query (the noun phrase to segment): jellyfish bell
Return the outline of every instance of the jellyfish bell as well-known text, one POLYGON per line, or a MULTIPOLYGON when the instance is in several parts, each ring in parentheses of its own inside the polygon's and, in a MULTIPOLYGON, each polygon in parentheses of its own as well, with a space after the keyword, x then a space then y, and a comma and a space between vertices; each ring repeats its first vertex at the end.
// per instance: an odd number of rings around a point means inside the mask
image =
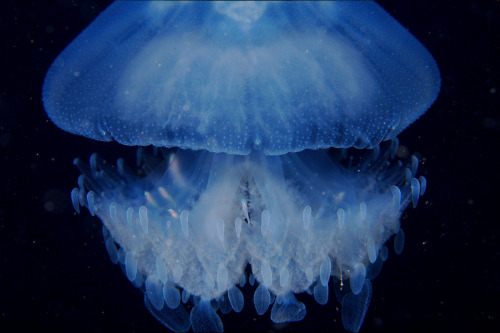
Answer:
POLYGON ((49 117, 63 129, 98 140, 114 140, 127 145, 150 145, 183 148, 248 155, 257 145, 267 156, 318 148, 374 147, 382 141, 393 138, 423 113, 436 97, 439 85, 439 73, 432 57, 424 47, 380 7, 371 3, 320 2, 316 3, 211 3, 117 2, 108 8, 63 51, 50 68, 44 84, 44 103, 49 117))
POLYGON ((154 156, 144 155, 140 164, 147 176, 139 177, 120 160, 115 167, 93 154, 89 164, 74 160, 82 175, 70 196, 77 212, 82 205, 103 221, 106 248, 113 262, 121 265, 130 281, 145 292, 145 304, 154 316, 172 330, 219 331, 223 325, 217 312, 240 311, 246 300, 239 288, 252 278, 259 283, 252 300, 260 316, 272 305, 271 318, 275 322, 298 321, 306 316, 306 307, 293 296, 311 289, 319 304, 327 304, 333 280, 340 280, 344 290, 335 291, 342 306, 342 320, 347 331, 358 331, 371 298, 371 282, 387 256, 385 242, 394 234, 398 254, 404 245, 404 234, 400 226, 401 213, 411 201, 415 207, 426 186, 425 177, 416 178, 418 160, 392 161, 398 146, 396 136, 430 107, 439 92, 440 78, 436 63, 425 47, 377 4, 370 2, 193 2, 119 1, 108 7, 60 54, 49 69, 43 87, 43 104, 51 120, 64 130, 98 140, 115 141, 127 145, 165 147, 154 156), (368 148, 361 158, 345 163, 345 148, 368 148), (183 303, 190 299, 194 306, 189 314, 180 302, 181 292, 183 303), (247 265, 251 267, 252 276, 245 275, 247 265))

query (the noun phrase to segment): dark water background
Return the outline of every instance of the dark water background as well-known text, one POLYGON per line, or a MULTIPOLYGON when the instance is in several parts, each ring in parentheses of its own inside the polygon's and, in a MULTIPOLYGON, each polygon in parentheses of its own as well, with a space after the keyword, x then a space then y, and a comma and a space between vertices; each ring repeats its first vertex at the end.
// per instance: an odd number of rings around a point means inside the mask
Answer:
MULTIPOLYGON (((380 275, 373 282, 373 296, 361 332, 377 332, 494 331, 499 329, 500 269, 499 231, 500 179, 500 3, 496 1, 381 1, 382 6, 414 34, 433 54, 441 70, 442 86, 438 99, 428 112, 399 136, 400 142, 426 159, 420 170, 428 180, 428 190, 416 210, 408 208, 401 222, 407 236, 403 255, 397 256, 392 252, 380 275)), ((111 264, 102 241, 100 221, 86 213, 76 216, 69 200, 69 192, 76 184, 78 173, 71 163, 75 156, 86 160, 95 150, 110 160, 123 156, 133 161, 135 150, 110 143, 99 143, 61 131, 47 119, 40 98, 43 78, 52 61, 72 39, 104 9, 110 1, 4 1, 0 15, 0 235, 0 332, 44 331, 61 332, 165 332, 165 328, 151 316, 144 306, 142 293, 131 285, 117 266, 111 264)), ((246 303, 242 314, 222 316, 226 331, 343 331, 338 304, 332 294, 326 307, 318 305, 311 296, 299 297, 307 305, 307 316, 302 322, 278 326, 269 321, 269 312, 260 318, 249 301, 249 289, 245 289, 246 303)))

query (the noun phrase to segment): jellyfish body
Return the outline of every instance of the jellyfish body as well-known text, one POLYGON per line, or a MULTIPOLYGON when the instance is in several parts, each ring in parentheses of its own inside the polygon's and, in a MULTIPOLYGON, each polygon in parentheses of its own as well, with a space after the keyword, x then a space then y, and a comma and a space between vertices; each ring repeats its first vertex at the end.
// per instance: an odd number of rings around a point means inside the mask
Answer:
POLYGON ((114 167, 95 154, 88 165, 78 159, 74 162, 83 173, 71 195, 76 210, 83 206, 103 221, 106 247, 112 261, 121 265, 129 281, 145 291, 145 304, 157 319, 174 331, 222 331, 222 323, 217 312, 240 311, 247 301, 239 288, 248 281, 258 281, 252 300, 260 316, 270 308, 273 322, 299 321, 306 315, 306 308, 293 294, 310 292, 320 304, 327 304, 332 277, 350 284, 336 294, 342 306, 342 320, 347 331, 359 331, 371 298, 371 278, 375 277, 387 252, 384 243, 396 233, 396 252, 401 252, 405 237, 400 226, 401 213, 411 201, 415 207, 426 186, 425 177, 416 178, 418 160, 392 161, 398 146, 395 136, 427 110, 439 92, 439 72, 433 59, 424 47, 379 6, 368 2, 213 2, 117 2, 109 7, 61 53, 49 70, 43 88, 44 105, 51 120, 67 131, 104 141, 115 140, 123 144, 165 146, 153 155, 141 155, 139 166, 148 175, 140 178, 120 160, 114 167), (356 158, 347 156, 345 150, 325 150, 329 148, 372 148, 356 158), (188 314, 183 305, 189 298, 194 306, 188 314), (252 272, 248 277, 244 271, 249 264, 252 272))

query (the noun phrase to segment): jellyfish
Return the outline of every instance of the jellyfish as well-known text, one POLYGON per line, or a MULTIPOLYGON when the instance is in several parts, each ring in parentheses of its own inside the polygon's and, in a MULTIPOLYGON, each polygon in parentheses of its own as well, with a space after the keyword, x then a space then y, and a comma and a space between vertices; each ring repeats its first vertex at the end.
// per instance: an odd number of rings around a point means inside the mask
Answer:
POLYGON ((77 213, 83 207, 102 220, 105 246, 113 263, 119 264, 129 281, 144 292, 145 307, 161 322, 172 331, 223 331, 221 315, 253 305, 259 316, 268 313, 274 323, 301 321, 306 315, 306 307, 294 295, 307 292, 321 305, 327 304, 334 294, 341 306, 341 318, 346 331, 359 331, 372 297, 371 281, 378 273, 389 252, 385 244, 393 235, 395 253, 403 251, 404 233, 400 225, 401 214, 410 203, 415 207, 426 189, 426 178, 417 175, 418 159, 414 156, 401 160, 394 158, 398 149, 397 135, 424 113, 436 99, 440 85, 439 69, 429 52, 409 32, 374 2, 193 2, 121 1, 111 4, 57 57, 46 75, 42 94, 45 110, 52 121, 63 130, 99 141, 116 141, 124 145, 154 148, 139 148, 136 167, 118 159, 116 165, 93 153, 88 164, 77 158, 74 163, 82 173, 70 197, 77 213), (252 295, 242 293, 242 287, 248 284, 254 287, 252 295))

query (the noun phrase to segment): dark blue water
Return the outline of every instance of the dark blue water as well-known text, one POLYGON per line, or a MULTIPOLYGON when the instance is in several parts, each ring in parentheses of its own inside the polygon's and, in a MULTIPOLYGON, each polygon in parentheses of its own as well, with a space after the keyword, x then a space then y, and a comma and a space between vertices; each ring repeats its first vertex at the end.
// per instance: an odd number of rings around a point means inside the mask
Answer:
MULTIPOLYGON (((384 1, 382 5, 428 48, 438 63, 442 78, 441 93, 431 109, 399 136, 400 143, 425 159, 419 170, 428 179, 428 189, 417 210, 408 209, 402 220, 406 236, 405 248, 401 256, 391 255, 379 276, 373 282, 374 294, 361 331, 457 331, 484 330, 499 326, 496 302, 500 294, 498 211, 500 180, 499 138, 500 128, 500 47, 499 4, 494 1, 439 1, 400 2, 384 1)), ((75 156, 86 160, 95 151, 111 160, 123 157, 134 162, 135 150, 112 143, 98 143, 60 131, 47 118, 40 99, 41 87, 45 73, 55 57, 107 4, 95 1, 60 1, 26 3, 8 1, 0 16, 2 30, 1 49, 0 132, 1 166, 0 189, 0 330, 14 330, 104 332, 161 332, 166 330, 145 309, 140 291, 132 287, 118 267, 110 263, 101 237, 101 222, 85 213, 75 216, 68 194, 75 185, 78 172, 71 163, 75 156)), ((307 305, 307 316, 303 321, 283 326, 272 324, 267 314, 259 318, 252 306, 246 304, 241 314, 224 316, 225 331, 241 330, 258 331, 273 329, 285 331, 303 331, 307 330, 342 331, 339 308, 334 300, 322 307, 307 295, 298 299, 307 305)))

